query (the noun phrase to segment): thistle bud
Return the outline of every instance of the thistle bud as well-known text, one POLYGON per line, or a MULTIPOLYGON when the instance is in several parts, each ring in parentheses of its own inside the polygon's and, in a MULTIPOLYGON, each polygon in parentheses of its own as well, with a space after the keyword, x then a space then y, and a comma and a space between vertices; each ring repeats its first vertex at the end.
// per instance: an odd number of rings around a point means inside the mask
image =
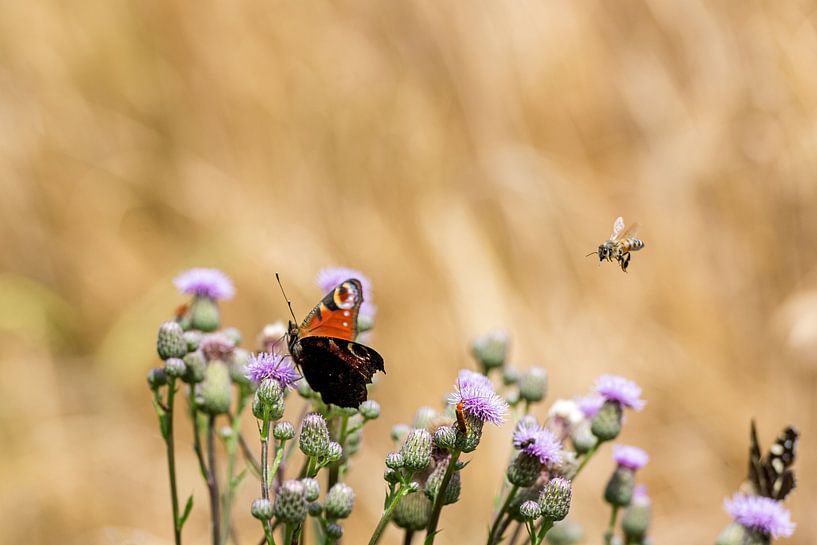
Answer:
POLYGON ((381 410, 379 403, 373 400, 367 400, 360 405, 358 410, 365 420, 372 420, 376 419, 380 416, 381 410))
POLYGON ((274 512, 276 517, 285 523, 299 523, 305 520, 307 512, 307 503, 304 494, 304 489, 303 485, 300 481, 292 480, 288 480, 283 482, 279 489, 274 505, 274 512))
POLYGON ((542 400, 545 396, 547 385, 547 375, 545 370, 537 367, 533 367, 523 374, 518 381, 519 393, 521 399, 528 402, 537 402, 542 400))
POLYGON ((427 498, 425 494, 413 493, 402 498, 393 511, 393 521, 398 527, 413 531, 420 531, 425 529, 428 524, 430 518, 432 507, 432 502, 427 498))
POLYGON ((345 446, 345 449, 347 456, 351 457, 359 451, 361 445, 362 437, 360 430, 354 432, 347 435, 345 446))
POLYGON ((434 443, 440 448, 450 451, 456 447, 457 437, 457 431, 451 426, 442 426, 435 431, 434 438, 434 443))
POLYGON ((608 441, 617 437, 621 431, 622 413, 622 408, 620 404, 614 401, 605 401, 601 408, 592 420, 591 427, 591 432, 601 441, 608 441))
POLYGON ((290 422, 286 421, 277 422, 273 428, 273 437, 280 441, 287 441, 293 439, 295 434, 294 427, 290 422))
POLYGON ((541 507, 541 514, 543 518, 553 521, 560 521, 564 519, 569 512, 572 494, 571 483, 566 479, 559 477, 555 477, 548 482, 543 489, 539 497, 539 504, 541 507))
POLYGON ((528 500, 520 505, 519 509, 519 513, 521 517, 525 520, 534 520, 539 516, 540 512, 540 505, 536 501, 528 500))
POLYGON ((182 359, 174 357, 172 357, 165 360, 165 372, 168 377, 175 378, 179 378, 185 375, 186 367, 182 359))
POLYGON ((314 501, 309 503, 307 509, 309 515, 313 517, 317 517, 322 514, 323 508, 320 502, 314 501))
POLYGON ((393 469, 399 469, 403 467, 404 463, 403 457, 401 453, 397 452, 392 452, 387 455, 385 462, 386 467, 393 469))
POLYGON ((402 456, 405 468, 412 472, 421 470, 426 468, 430 462, 431 456, 431 443, 432 439, 430 433, 423 429, 415 429, 410 432, 406 438, 401 448, 400 453, 402 456))
POLYGON ((536 486, 521 489, 511 501, 508 508, 508 514, 511 519, 520 522, 524 522, 525 520, 520 511, 522 505, 527 501, 536 501, 539 495, 541 488, 536 486))
POLYGON ((520 377, 520 374, 518 370, 512 367, 507 366, 502 369, 502 381, 505 386, 510 386, 517 383, 520 377))
POLYGON ((351 487, 343 483, 337 483, 331 488, 327 494, 324 507, 327 518, 334 519, 340 519, 348 517, 352 510, 354 503, 355 496, 351 487))
POLYGON ((229 370, 225 363, 219 360, 215 360, 210 363, 206 369, 204 381, 199 385, 199 404, 204 411, 212 415, 222 414, 228 412, 231 402, 232 392, 229 374, 229 370))
POLYGON ((230 360, 231 366, 230 364, 231 379, 237 384, 249 385, 252 381, 248 378, 247 371, 247 366, 250 355, 248 351, 240 348, 237 348, 233 350, 230 360))
POLYGON ((539 476, 542 465, 536 456, 532 456, 524 452, 520 452, 510 464, 507 471, 507 478, 510 483, 517 486, 526 487, 533 485, 539 476))
POLYGON ((220 326, 220 315, 217 303, 216 301, 207 297, 195 297, 192 302, 190 307, 191 323, 192 328, 207 332, 215 331, 220 326))
MULTIPOLYGON (((425 494, 430 500, 434 501, 440 491, 443 479, 450 459, 439 461, 436 466, 428 478, 425 485, 425 494)), ((459 497, 461 486, 461 477, 459 472, 455 471, 452 475, 443 496, 443 505, 451 504, 457 501, 459 497)))
POLYGON ((200 351, 192 351, 185 355, 183 359, 186 367, 186 372, 184 377, 184 381, 190 384, 195 384, 203 381, 206 373, 206 362, 203 355, 200 351))
POLYGON ((384 471, 384 480, 391 484, 396 484, 400 482, 401 478, 399 472, 393 469, 387 467, 384 471))
POLYGON ((313 502, 317 500, 320 494, 320 488, 319 484, 317 480, 313 478, 304 478, 300 480, 304 489, 304 496, 307 502, 313 502))
POLYGON ((589 421, 585 420, 577 425, 570 433, 570 438, 575 450, 579 454, 584 454, 588 452, 594 447, 596 446, 599 440, 593 433, 591 430, 591 425, 589 421))
POLYGON ((328 537, 336 540, 341 538, 343 535, 343 529, 341 525, 335 522, 326 524, 326 534, 328 537))
POLYGON ((330 441, 327 447, 326 452, 324 456, 328 462, 335 462, 341 459, 343 455, 343 451, 342 447, 338 442, 330 441))
POLYGON ((651 508, 649 499, 643 492, 639 492, 642 487, 637 487, 633 497, 632 502, 625 512, 621 524, 622 529, 629 542, 642 542, 650 526, 651 514, 651 508))
POLYGON ((186 344, 188 353, 197 350, 201 341, 203 337, 202 333, 199 331, 192 330, 190 331, 185 331, 183 334, 183 338, 186 344))
POLYGON ((397 424, 392 427, 390 432, 390 436, 393 441, 397 443, 402 442, 405 437, 411 429, 408 425, 402 424, 397 424))
POLYGON ((283 399, 283 388, 277 380, 273 379, 264 379, 259 386, 256 392, 259 401, 265 405, 272 406, 277 404, 283 399))
POLYGON ((574 545, 582 541, 584 536, 581 526, 576 523, 567 520, 555 525, 545 536, 550 545, 574 545))
POLYGON ((174 321, 169 321, 161 324, 157 337, 157 351, 161 359, 165 360, 169 358, 182 358, 187 352, 187 344, 183 337, 183 331, 180 325, 174 321))
POLYGON ((635 485, 635 476, 633 470, 627 467, 619 466, 613 473, 606 486, 604 494, 604 499, 613 506, 624 507, 628 506, 631 502, 635 485))
POLYGON ((493 368, 502 367, 505 362, 507 354, 509 342, 509 337, 507 333, 499 330, 495 330, 479 337, 474 340, 471 347, 472 353, 482 367, 483 373, 487 375, 489 370, 493 368))
POLYGON ((467 453, 475 450, 480 443, 484 423, 483 421, 468 414, 465 415, 466 427, 466 432, 462 433, 460 429, 456 429, 457 437, 456 444, 456 448, 462 452, 467 453))
POLYGON ((240 345, 242 339, 240 331, 234 327, 228 327, 223 330, 223 334, 227 336, 233 343, 236 346, 240 345))
POLYGON ((428 429, 429 425, 436 419, 438 415, 436 410, 431 407, 425 406, 419 408, 415 414, 412 424, 413 428, 420 429, 428 429))
POLYGON ((749 537, 749 533, 741 524, 733 522, 728 525, 721 533, 716 541, 716 545, 744 545, 749 537))
POLYGON ((255 499, 251 506, 251 512, 252 516, 260 520, 265 521, 270 520, 273 515, 273 503, 268 499, 255 499))
POLYGON ((326 423, 323 417, 318 413, 310 413, 304 418, 300 435, 299 446, 301 450, 305 455, 313 457, 318 457, 326 455, 330 442, 330 438, 326 423))
POLYGON ((158 388, 167 384, 167 376, 163 368, 153 368, 148 372, 147 377, 147 381, 151 389, 154 390, 158 389, 158 388))

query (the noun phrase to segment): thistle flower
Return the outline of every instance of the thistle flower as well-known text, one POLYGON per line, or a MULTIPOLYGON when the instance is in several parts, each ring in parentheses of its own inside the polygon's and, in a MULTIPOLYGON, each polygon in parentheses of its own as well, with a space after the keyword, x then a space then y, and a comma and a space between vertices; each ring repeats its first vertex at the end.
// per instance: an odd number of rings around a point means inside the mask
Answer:
POLYGON ((566 428, 571 429, 581 422, 586 417, 578 403, 573 400, 557 399, 550 408, 547 415, 551 419, 561 421, 566 428))
POLYGON ((461 401, 464 414, 470 416, 482 422, 490 422, 496 425, 503 424, 508 408, 508 404, 502 397, 496 394, 487 378, 476 373, 461 371, 456 391, 451 394, 448 399, 450 405, 457 407, 461 401))
POLYGON ((544 398, 547 387, 547 374, 544 369, 537 367, 532 367, 525 372, 519 379, 518 383, 520 398, 527 402, 536 402, 540 401, 544 398))
POLYGON ((407 530, 418 531, 425 529, 428 524, 432 508, 432 502, 422 493, 412 493, 402 498, 396 507, 393 512, 393 521, 397 526, 407 530))
POLYGON ((327 447, 324 456, 327 462, 333 462, 337 461, 341 459, 343 455, 343 447, 338 443, 334 441, 330 441, 327 447))
POLYGON ((458 374, 457 383, 460 387, 472 387, 481 388, 493 391, 494 390, 493 385, 490 380, 486 375, 466 369, 461 369, 458 374))
POLYGON ((634 382, 618 376, 612 375, 603 375, 597 379, 596 387, 597 393, 603 397, 607 401, 618 402, 621 406, 631 408, 637 411, 642 410, 646 402, 640 398, 642 391, 640 387, 634 382))
POLYGON ((273 379, 284 388, 291 388, 296 381, 301 377, 292 362, 291 358, 275 353, 262 352, 250 356, 249 362, 246 367, 246 376, 256 384, 260 384, 266 379, 273 379))
POLYGON ((471 348, 472 353, 479 363, 486 374, 490 369, 502 367, 506 361, 509 342, 509 337, 508 333, 502 330, 494 330, 476 338, 472 343, 471 348))
POLYGON ((235 344, 232 339, 222 332, 215 332, 203 336, 199 344, 199 348, 207 360, 226 359, 231 356, 235 348, 235 344))
POLYGON ((571 483, 569 480, 560 477, 556 477, 547 482, 540 495, 538 502, 541 507, 541 514, 543 518, 553 521, 559 521, 564 519, 568 514, 570 507, 572 494, 571 483))
POLYGON ((355 495, 351 487, 343 483, 337 483, 328 491, 325 502, 324 508, 327 518, 336 519, 340 519, 348 517, 353 508, 355 495))
POLYGON ((424 429, 415 429, 410 432, 406 438, 401 448, 400 453, 403 459, 403 466, 407 469, 413 472, 422 470, 426 468, 430 462, 431 458, 431 448, 432 438, 429 432, 424 429))
POLYGON ((780 502, 770 498, 759 496, 751 496, 738 493, 731 498, 725 500, 724 505, 726 510, 732 519, 746 528, 774 538, 792 536, 796 525, 790 520, 790 513, 780 502))
POLYGON ((282 483, 275 498, 274 511, 276 517, 285 523, 299 523, 305 520, 307 512, 307 503, 304 494, 304 486, 300 481, 294 480, 287 480, 282 483))
POLYGON ((371 329, 371 324, 376 313, 376 307, 373 303, 372 292, 372 284, 369 278, 359 271, 354 269, 342 267, 332 267, 321 269, 316 277, 316 283, 323 293, 328 293, 344 281, 349 279, 354 278, 360 281, 363 289, 363 301, 360 308, 358 317, 359 325, 359 329, 364 330, 371 329), (369 326, 364 328, 362 325, 369 326))
POLYGON ((330 442, 330 438, 326 422, 322 416, 318 413, 313 412, 306 415, 303 421, 300 437, 299 445, 302 452, 308 456, 314 457, 318 457, 326 455, 330 442))
POLYGON ((184 333, 181 326, 174 321, 170 321, 161 323, 157 337, 157 351, 161 359, 165 360, 169 358, 182 358, 187 352, 187 344, 183 337, 184 333))
POLYGON ((635 484, 635 473, 630 469, 620 465, 613 473, 606 486, 604 493, 604 498, 610 505, 620 507, 626 507, 631 503, 635 484))
POLYGON ((562 447, 561 443, 555 435, 549 430, 541 428, 534 420, 527 418, 520 421, 517 425, 513 434, 513 445, 524 453, 537 458, 540 463, 547 466, 558 464, 561 460, 561 451, 562 447))
POLYGON ((283 416, 284 410, 284 389, 275 379, 264 379, 254 394, 253 405, 253 413, 255 417, 261 419, 278 420, 283 416))
POLYGON ((618 466, 627 468, 634 471, 638 470, 648 463, 649 457, 645 451, 637 447, 624 445, 614 445, 613 450, 614 459, 618 466))
POLYGON ((227 300, 233 297, 235 292, 234 287, 230 279, 222 272, 216 269, 208 268, 194 268, 183 272, 176 276, 173 282, 178 290, 182 293, 215 300, 227 300))
POLYGON ((230 358, 230 364, 231 378, 235 384, 245 385, 246 386, 250 385, 250 380, 247 376, 247 370, 246 368, 249 361, 250 355, 248 351, 241 348, 235 348, 230 358))
POLYGON ((621 525, 628 542, 642 542, 649 528, 651 516, 650 500, 648 496, 644 485, 640 485, 635 488, 631 503, 624 515, 621 525))
POLYGON ((385 464, 387 468, 394 469, 399 469, 404 466, 404 462, 402 454, 398 452, 392 452, 387 455, 385 460, 385 464))
POLYGON ((621 431, 623 414, 623 409, 620 403, 608 400, 604 402, 601 408, 593 418, 591 422, 591 432, 597 437, 599 441, 608 441, 616 438, 621 431))
POLYGON ((593 419, 599 411, 605 402, 605 397, 597 394, 590 394, 592 395, 583 396, 576 399, 576 403, 586 419, 593 419))
POLYGON ((272 502, 268 499, 259 498, 259 499, 254 500, 251 506, 251 513, 253 517, 263 521, 270 520, 274 514, 272 502))
POLYGON ((434 444, 439 448, 450 451, 456 447, 457 439, 457 431, 451 426, 441 426, 435 431, 434 438, 434 444))
POLYGON ((533 520, 539 517, 541 509, 540 505, 535 501, 531 500, 527 500, 519 506, 519 513, 524 520, 533 520))

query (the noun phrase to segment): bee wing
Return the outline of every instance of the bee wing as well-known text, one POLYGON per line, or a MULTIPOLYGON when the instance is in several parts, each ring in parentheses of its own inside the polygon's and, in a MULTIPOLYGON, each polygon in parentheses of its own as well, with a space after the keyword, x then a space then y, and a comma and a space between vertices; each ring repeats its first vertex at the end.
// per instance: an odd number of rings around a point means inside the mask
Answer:
POLYGON ((639 223, 633 223, 626 228, 619 236, 618 240, 624 240, 628 238, 632 238, 637 236, 640 225, 639 223))
POLYGON ((622 217, 618 217, 615 221, 612 233, 609 238, 609 240, 614 241, 618 240, 621 233, 624 229, 625 225, 622 217))

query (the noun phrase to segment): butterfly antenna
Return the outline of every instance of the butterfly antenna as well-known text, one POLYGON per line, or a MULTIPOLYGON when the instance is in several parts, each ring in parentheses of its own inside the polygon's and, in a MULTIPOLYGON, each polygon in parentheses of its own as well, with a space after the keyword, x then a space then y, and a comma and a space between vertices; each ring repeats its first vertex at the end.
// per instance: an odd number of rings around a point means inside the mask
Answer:
POLYGON ((280 280, 279 274, 276 271, 275 275, 277 282, 288 305, 291 314, 295 323, 298 321, 294 313, 290 299, 287 296, 280 280))

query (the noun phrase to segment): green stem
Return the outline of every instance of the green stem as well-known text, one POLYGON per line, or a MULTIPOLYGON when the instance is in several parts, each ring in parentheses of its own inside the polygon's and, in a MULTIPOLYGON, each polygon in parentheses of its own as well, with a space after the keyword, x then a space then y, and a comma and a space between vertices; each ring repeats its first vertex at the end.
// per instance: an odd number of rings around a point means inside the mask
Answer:
POLYGON ((413 540, 414 532, 413 530, 406 529, 403 544, 406 545, 411 545, 413 540))
MULTIPOLYGON (((270 499, 269 459, 268 458, 270 422, 267 408, 265 408, 262 426, 260 433, 261 451, 261 486, 263 499, 270 499)), ((272 539, 272 528, 269 520, 263 523, 266 537, 268 542, 272 539)))
POLYGON ((291 545, 295 534, 295 530, 297 525, 293 523, 286 523, 283 542, 284 545, 291 545))
POLYGON ((496 516, 489 533, 488 545, 492 545, 497 544, 501 536, 501 532, 499 531, 500 523, 507 512, 510 505, 517 493, 519 488, 519 485, 513 485, 508 494, 505 501, 496 516))
POLYGON ((586 465, 599 449, 602 443, 603 442, 599 441, 588 451, 586 452, 579 465, 573 478, 575 481, 575 479, 586 465))
POLYGON ((174 403, 176 389, 175 386, 175 377, 169 378, 166 411, 161 418, 165 418, 165 426, 163 432, 166 445, 167 459, 169 475, 173 521, 174 537, 175 545, 181 545, 181 529, 179 523, 179 512, 178 497, 176 479, 175 454, 175 443, 173 427, 174 403))
POLYGON ((525 525, 531 544, 535 545, 537 536, 536 531, 534 524, 532 520, 525 521, 525 525))
MULTIPOLYGON (((339 480, 340 470, 343 461, 342 459, 333 463, 330 468, 329 471, 327 486, 327 490, 332 488, 339 480)), ((343 415, 340 420, 340 428, 337 441, 341 446, 345 451, 345 442, 347 437, 348 417, 349 416, 343 415)))
POLYGON ((211 513, 211 524, 213 545, 221 545, 220 521, 219 508, 219 498, 218 485, 216 473, 215 434, 215 415, 210 415, 208 420, 207 435, 208 471, 208 487, 210 491, 211 513))
POLYGON ((409 489, 405 484, 401 484, 400 488, 391 496, 390 501, 388 501, 383 513, 369 541, 369 545, 374 545, 378 543, 384 530, 390 520, 394 510, 402 498, 409 493, 409 489))
POLYGON ((554 523, 552 520, 547 519, 543 519, 541 526, 536 536, 536 540, 532 542, 532 545, 538 545, 543 542, 548 531, 553 527, 554 523))
POLYGON ((611 509, 611 514, 609 522, 608 527, 604 535, 604 545, 611 545, 613 540, 615 525, 619 508, 617 505, 613 505, 611 509))
POLYGON ((435 498, 425 540, 423 545, 432 545, 434 541, 437 532, 437 528, 441 511, 443 506, 445 493, 456 468, 457 462, 461 451, 453 450, 449 461, 438 492, 435 498))
POLYGON ((246 405, 247 397, 247 389, 243 386, 239 386, 239 397, 235 415, 232 416, 230 434, 225 444, 227 455, 227 489, 222 496, 222 525, 221 542, 226 544, 231 528, 231 509, 238 483, 235 479, 235 466, 238 449, 238 441, 240 430, 240 417, 246 405))

